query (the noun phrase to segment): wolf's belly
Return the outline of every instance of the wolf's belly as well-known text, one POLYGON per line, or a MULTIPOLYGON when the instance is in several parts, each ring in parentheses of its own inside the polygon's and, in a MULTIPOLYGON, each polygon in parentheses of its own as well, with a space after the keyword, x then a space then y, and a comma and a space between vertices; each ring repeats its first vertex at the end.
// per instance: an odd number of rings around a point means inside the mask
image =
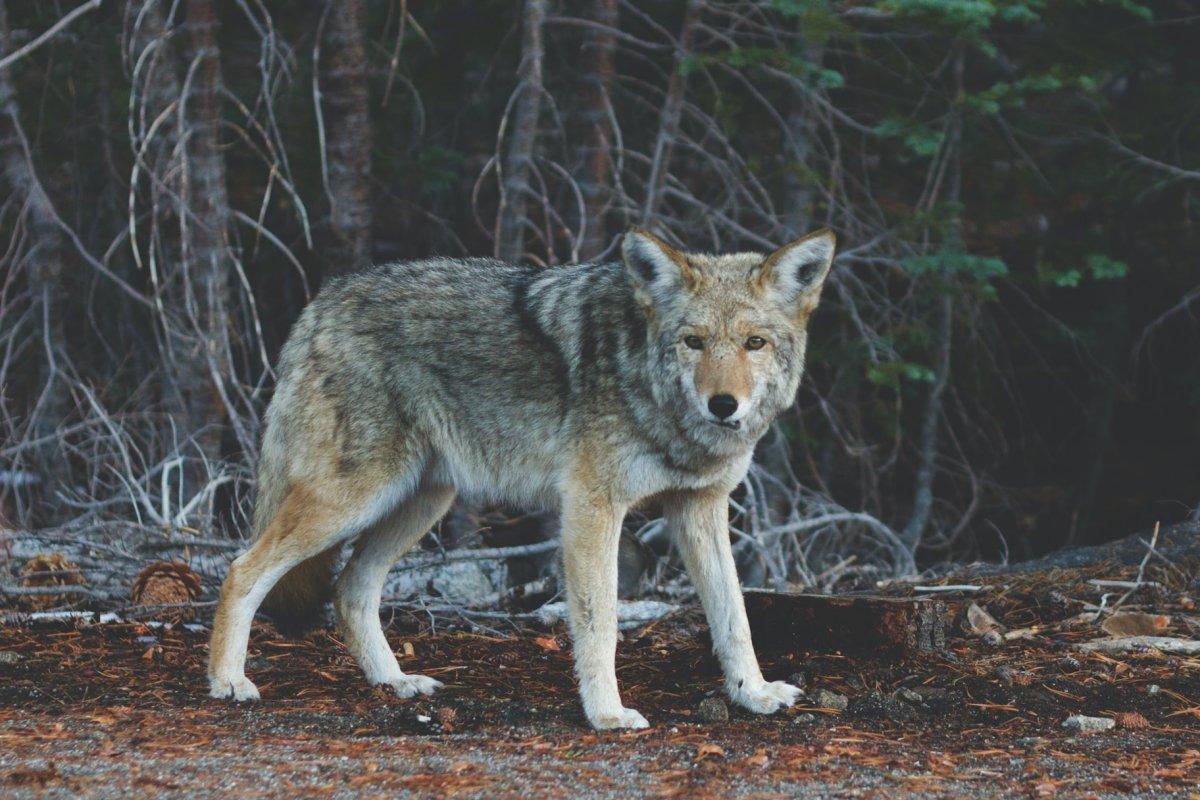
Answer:
POLYGON ((543 446, 519 448, 499 446, 494 448, 458 447, 441 447, 431 468, 437 480, 452 484, 464 498, 471 502, 508 506, 516 509, 528 511, 558 508, 561 468, 561 454, 543 446))

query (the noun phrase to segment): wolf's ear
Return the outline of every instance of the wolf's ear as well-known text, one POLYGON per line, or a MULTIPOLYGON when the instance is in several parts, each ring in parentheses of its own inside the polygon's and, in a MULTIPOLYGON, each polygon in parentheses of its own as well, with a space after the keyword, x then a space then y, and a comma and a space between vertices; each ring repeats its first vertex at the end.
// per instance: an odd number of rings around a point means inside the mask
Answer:
POLYGON ((822 288, 831 268, 836 244, 836 237, 830 229, 822 229, 785 245, 767 257, 756 270, 759 286, 774 296, 784 305, 795 306, 798 314, 811 313, 819 299, 822 288))
POLYGON ((621 248, 626 269, 630 276, 640 301, 646 304, 665 299, 677 293, 681 288, 691 282, 691 269, 684 255, 654 235, 634 226, 624 236, 621 248))

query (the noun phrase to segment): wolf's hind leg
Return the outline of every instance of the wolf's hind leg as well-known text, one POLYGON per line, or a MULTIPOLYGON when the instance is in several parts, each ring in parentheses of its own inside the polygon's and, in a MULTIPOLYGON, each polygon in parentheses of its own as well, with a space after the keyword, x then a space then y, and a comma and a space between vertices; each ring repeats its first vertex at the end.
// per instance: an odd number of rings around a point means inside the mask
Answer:
POLYGON ((389 486, 387 480, 369 480, 360 475, 354 480, 343 480, 298 482, 292 486, 258 540, 232 563, 223 585, 211 636, 208 669, 211 697, 241 701, 258 699, 258 689, 244 675, 244 663, 252 619, 263 599, 279 579, 295 566, 357 533, 391 510, 403 495, 403 487, 389 486))
POLYGON ((379 616, 381 593, 389 570, 447 511, 455 495, 453 487, 423 485, 391 514, 360 535, 353 553, 335 584, 334 605, 335 617, 346 644, 362 668, 369 683, 389 685, 401 697, 432 693, 442 686, 440 682, 422 675, 408 675, 402 671, 382 629, 379 616))

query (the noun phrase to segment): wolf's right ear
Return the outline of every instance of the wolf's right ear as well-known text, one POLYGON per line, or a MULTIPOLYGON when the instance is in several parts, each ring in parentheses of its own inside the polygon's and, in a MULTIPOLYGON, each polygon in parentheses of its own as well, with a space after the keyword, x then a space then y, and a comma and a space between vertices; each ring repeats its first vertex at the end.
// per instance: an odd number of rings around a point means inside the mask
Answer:
POLYGON ((683 287, 691 282, 691 269, 684 255, 654 235, 634 226, 624 236, 621 249, 626 269, 632 281, 639 299, 643 304, 650 305, 674 295, 683 287))

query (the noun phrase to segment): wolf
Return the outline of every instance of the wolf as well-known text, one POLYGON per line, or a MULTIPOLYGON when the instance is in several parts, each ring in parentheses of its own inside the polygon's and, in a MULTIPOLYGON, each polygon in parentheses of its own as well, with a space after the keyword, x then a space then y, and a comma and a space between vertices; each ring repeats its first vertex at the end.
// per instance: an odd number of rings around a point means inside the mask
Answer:
POLYGON ((318 618, 330 596, 341 635, 371 684, 386 684, 401 697, 432 693, 443 685, 430 677, 403 673, 382 631, 378 609, 389 568, 444 515, 457 493, 476 500, 557 511, 561 521, 561 557, 579 690, 586 719, 597 729, 644 728, 648 720, 622 703, 615 671, 617 640, 617 548, 623 517, 638 505, 661 508, 706 613, 730 699, 753 712, 768 714, 795 703, 801 690, 785 682, 765 680, 755 656, 730 543, 727 500, 750 466, 755 444, 778 414, 793 403, 805 362, 807 327, 833 263, 835 236, 820 230, 771 252, 716 255, 681 251, 648 231, 632 228, 622 239, 619 261, 542 267, 482 259, 439 258, 377 266, 330 281, 299 317, 281 354, 276 392, 269 406, 259 468, 253 544, 231 564, 216 611, 208 667, 211 697, 246 701, 260 696, 243 671, 251 620, 261 603, 280 623, 294 627, 318 618), (354 538, 352 553, 334 582, 331 570, 342 544, 354 538))

